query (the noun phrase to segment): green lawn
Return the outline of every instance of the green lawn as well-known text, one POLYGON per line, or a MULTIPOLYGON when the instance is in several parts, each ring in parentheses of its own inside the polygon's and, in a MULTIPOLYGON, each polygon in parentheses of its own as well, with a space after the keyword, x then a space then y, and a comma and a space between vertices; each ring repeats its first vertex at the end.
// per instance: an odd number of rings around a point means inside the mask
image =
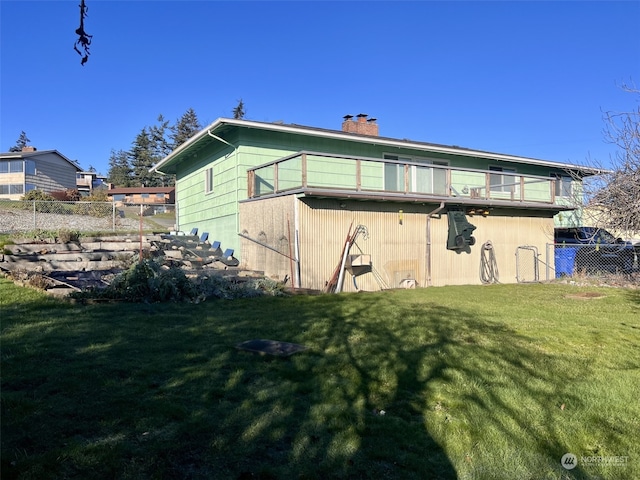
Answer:
POLYGON ((324 479, 339 478, 396 479, 450 478, 473 479, 640 479, 640 290, 584 288, 567 285, 507 285, 450 287, 370 293, 206 301, 199 304, 69 304, 0 279, 2 370, 2 479, 80 478, 85 479, 324 479), (256 337, 298 342, 311 348, 287 359, 257 356, 236 350, 233 345, 256 337), (569 451, 579 458, 573 470, 562 468, 560 458, 569 451), (601 299, 572 297, 581 292, 601 292, 601 299), (617 465, 604 464, 613 456, 622 457, 617 465))

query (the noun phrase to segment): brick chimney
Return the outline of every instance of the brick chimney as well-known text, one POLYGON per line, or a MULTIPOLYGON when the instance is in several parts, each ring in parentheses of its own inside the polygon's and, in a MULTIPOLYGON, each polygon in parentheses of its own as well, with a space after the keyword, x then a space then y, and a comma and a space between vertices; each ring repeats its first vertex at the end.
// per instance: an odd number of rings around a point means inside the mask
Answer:
POLYGON ((23 146, 21 150, 23 152, 35 152, 37 150, 36 147, 30 146, 23 146))
POLYGON ((345 115, 342 125, 342 131, 349 133, 353 133, 372 136, 379 136, 379 127, 376 122, 377 118, 368 118, 367 114, 360 113, 356 116, 358 120, 354 121, 352 115, 345 115))

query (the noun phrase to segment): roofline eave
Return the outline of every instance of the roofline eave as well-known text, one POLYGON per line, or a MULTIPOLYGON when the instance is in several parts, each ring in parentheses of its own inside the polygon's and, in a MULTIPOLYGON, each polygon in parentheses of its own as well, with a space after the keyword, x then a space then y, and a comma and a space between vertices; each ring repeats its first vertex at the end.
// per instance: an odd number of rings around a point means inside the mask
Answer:
POLYGON ((434 153, 482 158, 493 160, 527 164, 580 172, 585 175, 597 175, 607 173, 603 169, 517 156, 449 146, 374 136, 360 135, 338 131, 311 128, 302 126, 277 124, 238 119, 232 119, 220 117, 209 125, 200 131, 150 169, 159 173, 161 169, 179 158, 181 154, 197 144, 204 138, 212 138, 209 132, 213 133, 222 125, 269 130, 277 132, 297 134, 353 142, 374 144, 396 148, 404 148, 434 153))

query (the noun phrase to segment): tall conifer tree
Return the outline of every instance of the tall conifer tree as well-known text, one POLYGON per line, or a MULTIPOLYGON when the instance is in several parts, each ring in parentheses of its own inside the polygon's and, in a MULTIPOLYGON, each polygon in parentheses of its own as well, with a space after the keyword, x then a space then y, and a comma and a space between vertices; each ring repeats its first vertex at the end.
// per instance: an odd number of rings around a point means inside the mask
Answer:
POLYGON ((112 149, 109 161, 108 182, 113 184, 117 187, 127 187, 131 186, 131 177, 132 169, 129 160, 128 153, 122 150, 116 151, 112 149))
POLYGON ((202 129, 202 127, 195 111, 190 107, 177 121, 175 125, 171 129, 170 137, 172 141, 172 147, 174 149, 186 142, 190 138, 195 134, 202 129))

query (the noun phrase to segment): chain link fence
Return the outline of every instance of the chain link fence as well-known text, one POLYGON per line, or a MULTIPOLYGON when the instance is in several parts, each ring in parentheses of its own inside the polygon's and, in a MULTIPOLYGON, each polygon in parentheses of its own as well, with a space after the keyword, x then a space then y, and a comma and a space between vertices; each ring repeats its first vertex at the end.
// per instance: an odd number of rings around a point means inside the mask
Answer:
POLYGON ((640 244, 634 246, 630 243, 612 244, 546 244, 546 253, 539 254, 537 247, 524 245, 516 248, 516 279, 518 283, 524 283, 574 277, 612 278, 617 276, 629 279, 640 279, 640 244))
POLYGON ((547 271, 547 279, 577 276, 593 276, 626 275, 637 273, 640 269, 638 263, 638 248, 629 243, 611 244, 548 244, 546 253, 548 266, 547 271))
POLYGON ((122 204, 118 202, 84 202, 44 201, 32 200, 20 201, 0 200, 0 233, 15 233, 42 230, 51 231, 63 229, 81 232, 102 232, 106 231, 125 232, 142 230, 160 232, 174 230, 176 221, 175 214, 175 204, 158 204, 154 205, 138 204, 122 204))
POLYGON ((540 262, 538 250, 536 246, 523 245, 516 248, 516 278, 518 283, 531 283, 540 281, 540 262))

